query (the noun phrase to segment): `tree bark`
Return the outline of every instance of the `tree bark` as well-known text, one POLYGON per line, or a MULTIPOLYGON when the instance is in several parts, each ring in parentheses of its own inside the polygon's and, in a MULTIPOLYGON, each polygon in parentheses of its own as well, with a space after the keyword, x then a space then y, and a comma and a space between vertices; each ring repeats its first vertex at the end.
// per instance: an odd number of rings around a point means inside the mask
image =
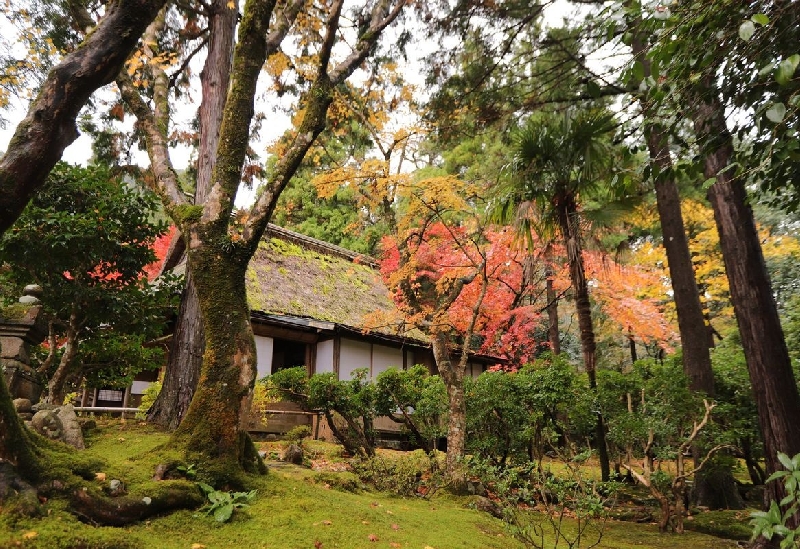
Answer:
POLYGON ((220 485, 227 484, 238 485, 238 471, 256 471, 262 466, 257 457, 248 454, 247 416, 256 375, 255 345, 243 281, 249 258, 248 254, 226 251, 216 244, 221 238, 212 232, 205 234, 195 230, 191 237, 196 243, 189 253, 189 267, 194 274, 202 317, 205 328, 205 350, 201 372, 201 380, 187 413, 174 435, 177 440, 186 442, 187 451, 211 469, 211 474, 220 485))
MULTIPOLYGON (((715 178, 716 182, 709 188, 708 197, 713 208, 733 303, 758 413, 768 475, 782 468, 776 454, 783 452, 791 456, 800 453, 800 399, 771 287, 753 217, 742 180, 737 177, 731 162, 734 153, 732 137, 725 122, 724 108, 720 102, 711 77, 705 77, 701 82, 702 87, 694 92, 691 103, 694 128, 704 156, 704 173, 706 178, 715 178)), ((781 482, 772 482, 767 487, 768 497, 779 502, 785 494, 781 482)))
POLYGON ((0 235, 12 225, 33 195, 41 186, 67 146, 79 136, 74 119, 96 89, 113 81, 147 26, 164 4, 166 0, 127 0, 108 4, 108 11, 100 22, 78 49, 68 55, 49 72, 26 116, 19 124, 0 162, 0 235))
POLYGON ((188 409, 197 386, 203 358, 204 344, 204 331, 196 289, 191 274, 187 272, 186 283, 182 297, 170 346, 169 354, 161 391, 148 412, 147 420, 171 430, 176 430, 188 409))
MULTIPOLYGON (((203 205, 211 187, 211 178, 215 164, 221 122, 227 95, 238 10, 228 5, 229 0, 215 0, 212 6, 209 27, 210 38, 207 57, 201 75, 202 102, 199 111, 199 151, 194 200, 195 205, 203 205)), ((187 271, 185 290, 182 295, 161 392, 148 413, 148 420, 172 430, 176 429, 187 411, 198 382, 204 346, 204 335, 196 289, 192 278, 187 271)))
MULTIPOLYGON (((710 341, 703 335, 711 333, 700 298, 681 209, 680 196, 675 180, 672 160, 669 148, 669 136, 660 124, 653 122, 654 113, 650 112, 651 106, 647 101, 646 94, 641 94, 639 100, 646 118, 644 132, 650 158, 651 169, 654 174, 657 206, 662 233, 662 240, 666 253, 681 339, 683 371, 689 379, 690 389, 713 397, 715 392, 713 372, 709 350, 713 345, 713 336, 710 341)), ((731 470, 719 470, 712 472, 705 470, 696 475, 692 497, 697 504, 713 509, 724 508, 744 509, 744 503, 740 497, 731 470)), ((645 77, 651 76, 651 63, 647 57, 648 49, 645 37, 638 32, 632 41, 632 51, 637 60, 643 64, 645 77)), ((692 450, 696 466, 706 453, 695 444, 692 450)), ((634 27, 638 29, 642 19, 637 16, 634 27)))
POLYGON ((459 492, 465 480, 465 476, 461 472, 463 458, 465 454, 466 442, 466 412, 464 388, 465 364, 461 360, 455 364, 451 357, 446 334, 437 332, 432 335, 432 345, 434 357, 440 375, 445 384, 448 396, 449 410, 447 436, 447 450, 445 464, 445 470, 455 492, 459 492))
POLYGON ((5 381, 5 376, 0 375, 0 461, 5 461, 16 467, 23 479, 33 482, 37 480, 40 470, 40 464, 24 426, 14 407, 12 399, 5 381))
MULTIPOLYGON (((581 239, 577 225, 578 214, 576 205, 573 196, 563 194, 555 198, 558 210, 558 220, 567 252, 570 271, 570 276, 575 296, 575 301, 580 333, 581 346, 584 362, 584 368, 588 376, 590 389, 597 393, 596 368, 596 344, 592 321, 591 306, 582 253, 581 239)), ((597 448, 602 480, 607 482, 610 477, 610 461, 606 441, 604 420, 602 414, 598 411, 595 432, 595 444, 597 448)))
POLYGON ((555 277, 552 266, 552 244, 547 244, 545 252, 545 259, 546 295, 547 305, 546 309, 548 318, 548 340, 551 348, 551 352, 555 355, 559 355, 561 351, 560 346, 560 338, 558 308, 558 297, 555 290, 553 282, 555 277))

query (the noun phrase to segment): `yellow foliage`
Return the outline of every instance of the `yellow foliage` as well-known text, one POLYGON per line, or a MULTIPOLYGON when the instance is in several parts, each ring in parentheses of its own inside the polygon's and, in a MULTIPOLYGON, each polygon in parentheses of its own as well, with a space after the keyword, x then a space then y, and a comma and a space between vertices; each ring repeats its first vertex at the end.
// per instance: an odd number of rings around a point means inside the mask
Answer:
POLYGON ((268 58, 266 64, 266 70, 269 75, 276 79, 278 78, 291 67, 291 59, 284 53, 279 51, 268 58))

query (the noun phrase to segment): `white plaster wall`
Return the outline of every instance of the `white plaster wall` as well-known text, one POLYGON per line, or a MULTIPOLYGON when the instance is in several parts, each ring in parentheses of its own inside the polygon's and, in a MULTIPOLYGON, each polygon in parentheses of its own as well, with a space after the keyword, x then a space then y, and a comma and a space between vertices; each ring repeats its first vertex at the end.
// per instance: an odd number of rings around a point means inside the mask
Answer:
POLYGON ((394 348, 373 344, 372 355, 372 361, 371 376, 373 380, 383 371, 393 367, 402 370, 403 368, 403 353, 402 349, 394 348))
POLYGON ((468 375, 474 378, 478 377, 483 371, 481 364, 473 363, 468 363, 467 370, 467 375, 468 375))
POLYGON ((340 346, 339 380, 351 380, 353 371, 359 368, 365 368, 369 369, 371 364, 371 343, 363 342, 342 338, 340 346))
POLYGON ((273 354, 273 339, 269 337, 255 335, 255 339, 257 366, 257 379, 263 378, 271 373, 271 369, 273 354))
POLYGON ((334 372, 334 340, 326 340, 318 343, 316 347, 316 356, 315 373, 319 373, 334 372))
POLYGON ((151 384, 151 382, 143 381, 133 381, 131 387, 131 394, 138 395, 142 395, 145 391, 151 384))

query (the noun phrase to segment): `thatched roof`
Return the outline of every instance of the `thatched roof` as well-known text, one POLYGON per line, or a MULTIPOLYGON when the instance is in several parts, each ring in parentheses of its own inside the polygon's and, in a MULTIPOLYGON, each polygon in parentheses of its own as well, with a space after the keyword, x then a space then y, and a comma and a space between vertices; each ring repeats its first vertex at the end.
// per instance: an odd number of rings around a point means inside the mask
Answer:
MULTIPOLYGON (((271 225, 249 265, 246 280, 249 305, 254 312, 316 319, 356 329, 363 329, 367 318, 377 312, 393 312, 395 307, 376 267, 377 263, 374 259, 276 226, 271 225)), ((382 328, 375 331, 397 334, 395 330, 382 328)))

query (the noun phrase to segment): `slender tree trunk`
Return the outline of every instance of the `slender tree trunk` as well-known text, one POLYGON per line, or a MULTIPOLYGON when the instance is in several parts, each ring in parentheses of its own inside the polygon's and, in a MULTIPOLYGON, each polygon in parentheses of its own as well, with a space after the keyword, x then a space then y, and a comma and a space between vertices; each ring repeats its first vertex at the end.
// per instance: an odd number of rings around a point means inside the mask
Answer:
POLYGON ((71 373, 78 346, 78 325, 77 314, 74 310, 70 316, 69 322, 67 327, 66 340, 64 347, 64 351, 60 359, 59 364, 48 383, 48 394, 45 402, 59 405, 63 404, 65 393, 64 388, 66 380, 71 373))
POLYGON ((196 289, 190 272, 186 275, 186 285, 182 297, 174 330, 161 392, 149 411, 147 417, 148 421, 161 425, 170 430, 177 428, 188 409, 198 382, 204 351, 204 331, 196 289))
MULTIPOLYGON (((592 321, 591 306, 585 272, 579 231, 577 225, 577 208, 572 196, 562 196, 557 199, 560 203, 558 211, 559 223, 565 243, 570 269, 570 276, 575 296, 576 310, 578 317, 581 345, 584 362, 584 367, 588 377, 590 389, 597 393, 596 368, 596 344, 592 321)), ((595 433, 595 438, 601 470, 601 477, 603 481, 608 481, 610 477, 610 461, 606 441, 604 420, 602 414, 598 412, 595 433)))
POLYGON ((553 283, 555 275, 553 271, 552 264, 553 248, 552 244, 548 244, 545 250, 545 258, 544 258, 546 285, 546 292, 548 324, 548 340, 553 354, 557 355, 561 353, 560 344, 560 338, 558 308, 558 299, 553 283))
MULTIPOLYGON (((751 209, 748 204, 745 188, 731 164, 734 151, 732 138, 725 122, 724 109, 716 94, 711 77, 704 77, 701 89, 696 91, 692 104, 695 132, 703 150, 705 177, 717 179, 707 193, 713 208, 733 303, 759 417, 768 475, 782 468, 776 456, 779 451, 793 456, 800 452, 800 400, 762 252, 751 209)), ((785 494, 781 482, 772 482, 767 487, 768 498, 779 502, 785 494)))
POLYGON ((451 358, 446 334, 437 332, 432 335, 432 343, 434 358, 441 377, 445 384, 448 396, 449 408, 447 439, 447 450, 445 468, 448 479, 453 485, 454 491, 459 492, 465 481, 465 477, 462 471, 462 461, 465 455, 466 439, 466 412, 464 388, 465 364, 461 360, 455 364, 451 358))
MULTIPOLYGON (((208 54, 201 75, 202 102, 199 111, 199 151, 194 204, 203 205, 211 186, 211 177, 215 165, 220 126, 227 96, 238 11, 229 5, 230 0, 214 0, 211 11, 208 54)), ((148 420, 173 430, 178 427, 191 402, 198 382, 204 346, 204 334, 197 294, 193 280, 187 271, 186 286, 182 295, 161 392, 148 413, 148 420)))
POLYGON ((629 324, 628 329, 627 337, 629 348, 632 364, 636 363, 638 359, 635 338, 631 327, 629 324))

